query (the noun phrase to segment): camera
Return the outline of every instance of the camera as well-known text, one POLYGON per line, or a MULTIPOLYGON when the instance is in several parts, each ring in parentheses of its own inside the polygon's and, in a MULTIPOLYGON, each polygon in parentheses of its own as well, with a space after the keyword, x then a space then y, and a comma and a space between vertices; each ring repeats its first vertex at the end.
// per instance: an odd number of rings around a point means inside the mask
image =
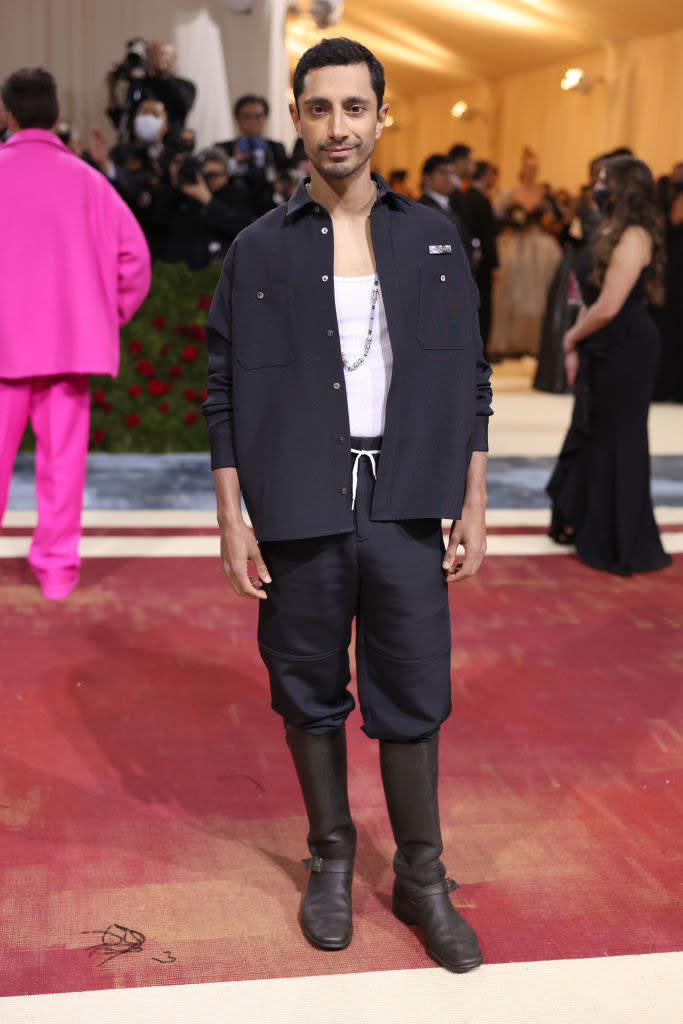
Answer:
POLYGON ((203 172, 203 160, 199 157, 192 154, 186 154, 179 166, 177 179, 179 184, 192 184, 196 183, 199 177, 203 172))
POLYGON ((126 43, 126 52, 123 61, 114 68, 114 76, 117 81, 121 79, 129 81, 146 77, 148 70, 147 60, 148 44, 143 38, 137 37, 126 43))

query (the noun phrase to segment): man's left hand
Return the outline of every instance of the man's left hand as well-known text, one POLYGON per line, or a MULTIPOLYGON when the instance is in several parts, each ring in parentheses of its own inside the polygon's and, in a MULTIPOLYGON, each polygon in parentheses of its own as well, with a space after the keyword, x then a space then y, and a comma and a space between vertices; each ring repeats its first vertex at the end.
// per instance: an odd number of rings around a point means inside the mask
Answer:
POLYGON ((446 573, 446 583, 458 582, 471 577, 478 571, 486 552, 485 505, 479 503, 463 506, 462 518, 454 520, 450 532, 449 542, 442 565, 446 573), (457 549, 460 544, 464 550, 464 557, 457 554, 457 549))

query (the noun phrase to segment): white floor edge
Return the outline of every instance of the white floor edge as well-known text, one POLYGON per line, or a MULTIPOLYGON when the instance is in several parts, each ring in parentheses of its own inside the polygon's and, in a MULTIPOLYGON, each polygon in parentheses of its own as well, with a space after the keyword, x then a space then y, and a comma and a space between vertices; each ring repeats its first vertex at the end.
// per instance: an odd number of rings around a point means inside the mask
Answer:
POLYGON ((461 977, 437 968, 197 985, 112 990, 39 996, 10 997, 0 1000, 0 1023, 5 1024, 130 1024, 153 1024, 251 1022, 266 1024, 429 1024, 439 1021, 449 1024, 672 1024, 679 1020, 683 997, 683 952, 632 956, 491 965, 461 977))

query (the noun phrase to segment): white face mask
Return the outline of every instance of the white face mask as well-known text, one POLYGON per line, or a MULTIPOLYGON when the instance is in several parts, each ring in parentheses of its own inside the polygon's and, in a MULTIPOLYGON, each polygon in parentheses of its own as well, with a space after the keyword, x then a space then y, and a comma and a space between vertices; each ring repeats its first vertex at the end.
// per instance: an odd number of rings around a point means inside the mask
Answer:
POLYGON ((155 115, 149 114, 138 114, 134 120, 134 131, 137 138, 141 141, 147 143, 151 143, 158 140, 163 126, 163 120, 155 115))

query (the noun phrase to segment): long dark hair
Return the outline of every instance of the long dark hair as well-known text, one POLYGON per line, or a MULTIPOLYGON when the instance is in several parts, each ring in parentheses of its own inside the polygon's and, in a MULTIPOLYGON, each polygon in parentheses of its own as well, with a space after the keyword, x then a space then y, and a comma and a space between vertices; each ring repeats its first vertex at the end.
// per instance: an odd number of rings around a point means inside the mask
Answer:
POLYGON ((664 253, 662 218, 656 202, 656 188, 653 175, 646 163, 632 156, 618 156, 608 160, 605 165, 606 181, 613 198, 613 207, 593 240, 593 258, 594 268, 591 279, 594 284, 601 287, 613 251, 627 228, 634 225, 644 228, 652 239, 652 255, 648 278, 648 291, 653 302, 660 296, 663 277, 664 253))

